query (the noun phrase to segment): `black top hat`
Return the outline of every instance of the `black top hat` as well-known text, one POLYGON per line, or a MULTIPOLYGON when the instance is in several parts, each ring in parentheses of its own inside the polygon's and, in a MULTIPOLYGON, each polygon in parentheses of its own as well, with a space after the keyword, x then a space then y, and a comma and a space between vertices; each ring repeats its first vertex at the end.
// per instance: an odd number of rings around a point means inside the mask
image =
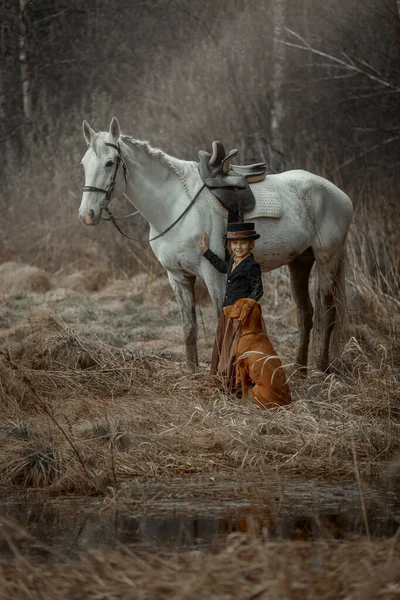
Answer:
POLYGON ((232 222, 227 224, 227 233, 223 236, 228 240, 258 239, 261 236, 255 232, 255 224, 252 222, 240 222, 236 223, 232 222))

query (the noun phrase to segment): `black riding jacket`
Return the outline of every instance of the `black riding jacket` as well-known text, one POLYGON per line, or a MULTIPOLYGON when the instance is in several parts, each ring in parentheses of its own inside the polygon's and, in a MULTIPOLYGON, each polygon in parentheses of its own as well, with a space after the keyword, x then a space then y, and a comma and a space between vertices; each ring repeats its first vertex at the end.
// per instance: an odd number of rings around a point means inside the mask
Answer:
POLYGON ((232 272, 233 261, 233 257, 226 262, 209 249, 204 252, 203 256, 220 272, 227 275, 227 284, 223 306, 233 305, 238 299, 245 298, 251 298, 257 301, 263 296, 263 288, 260 265, 255 260, 253 254, 251 254, 240 262, 232 272))

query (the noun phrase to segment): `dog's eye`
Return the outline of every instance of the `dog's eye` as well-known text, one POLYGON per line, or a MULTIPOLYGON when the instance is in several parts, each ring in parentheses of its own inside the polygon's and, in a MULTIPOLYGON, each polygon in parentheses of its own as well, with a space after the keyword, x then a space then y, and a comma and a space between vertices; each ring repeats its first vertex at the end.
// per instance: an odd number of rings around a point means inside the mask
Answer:
POLYGON ((109 167, 113 166, 114 162, 113 160, 108 160, 110 161, 107 161, 105 166, 108 167, 109 167))

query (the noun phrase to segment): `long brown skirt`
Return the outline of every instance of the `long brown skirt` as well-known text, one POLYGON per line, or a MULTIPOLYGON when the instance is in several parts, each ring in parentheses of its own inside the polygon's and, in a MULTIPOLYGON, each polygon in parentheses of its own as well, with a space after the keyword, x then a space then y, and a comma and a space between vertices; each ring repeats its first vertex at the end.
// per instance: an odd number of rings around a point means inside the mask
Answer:
POLYGON ((237 391, 235 369, 236 353, 237 343, 241 334, 242 326, 241 322, 228 317, 222 312, 219 318, 214 345, 211 361, 211 377, 214 384, 225 389, 228 392, 233 393, 237 391))

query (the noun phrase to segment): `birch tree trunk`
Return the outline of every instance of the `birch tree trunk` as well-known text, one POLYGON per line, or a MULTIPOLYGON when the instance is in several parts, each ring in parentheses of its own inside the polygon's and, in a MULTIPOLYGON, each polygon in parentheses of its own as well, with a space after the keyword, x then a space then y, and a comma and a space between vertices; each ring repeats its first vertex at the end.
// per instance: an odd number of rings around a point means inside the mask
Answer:
POLYGON ((2 122, 0 128, 2 127, 6 117, 6 95, 5 72, 5 68, 6 54, 5 49, 6 45, 5 42, 6 12, 6 5, 3 5, 0 15, 1 22, 0 27, 0 119, 2 122))
POLYGON ((285 107, 281 92, 283 83, 285 67, 285 45, 278 41, 283 39, 285 18, 285 0, 274 0, 272 16, 273 22, 272 73, 272 79, 271 83, 272 91, 272 99, 270 116, 271 148, 271 166, 276 171, 284 170, 284 165, 283 122, 285 115, 285 107))
POLYGON ((23 111, 26 122, 30 123, 32 120, 33 111, 32 90, 32 66, 29 51, 27 17, 26 10, 30 0, 19 0, 19 57, 21 77, 22 93, 23 111))
MULTIPOLYGON (((0 121, 4 123, 5 117, 5 88, 4 77, 3 66, 4 62, 3 57, 3 52, 0 58, 0 121)), ((2 128, 1 127, 3 123, 1 123, 0 129, 2 128)))

